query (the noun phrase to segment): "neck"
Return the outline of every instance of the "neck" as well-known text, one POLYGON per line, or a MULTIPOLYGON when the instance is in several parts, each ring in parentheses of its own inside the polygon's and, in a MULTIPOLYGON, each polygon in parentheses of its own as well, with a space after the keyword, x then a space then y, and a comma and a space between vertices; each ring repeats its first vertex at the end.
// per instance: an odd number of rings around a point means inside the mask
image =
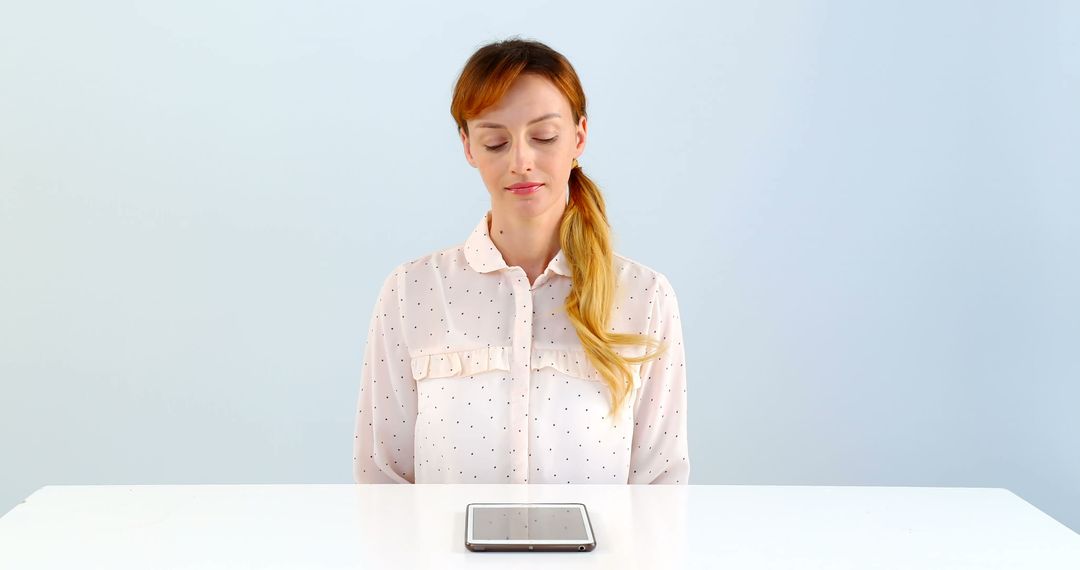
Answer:
POLYGON ((488 230, 492 241, 501 254, 507 265, 521 267, 527 275, 534 276, 542 272, 561 248, 559 233, 564 208, 535 217, 523 218, 501 215, 493 209, 488 215, 488 230))

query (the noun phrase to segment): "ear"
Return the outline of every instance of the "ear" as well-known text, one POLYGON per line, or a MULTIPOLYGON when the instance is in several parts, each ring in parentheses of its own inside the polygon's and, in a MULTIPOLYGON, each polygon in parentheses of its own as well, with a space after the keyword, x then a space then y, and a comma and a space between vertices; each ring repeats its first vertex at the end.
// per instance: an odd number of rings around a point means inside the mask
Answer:
POLYGON ((467 161, 471 166, 475 168, 477 167, 475 159, 472 155, 470 147, 469 140, 468 136, 462 128, 459 128, 459 135, 461 139, 465 156, 467 161))
POLYGON ((576 131, 575 159, 576 158, 580 157, 583 153, 585 147, 587 136, 587 117, 581 115, 576 131))

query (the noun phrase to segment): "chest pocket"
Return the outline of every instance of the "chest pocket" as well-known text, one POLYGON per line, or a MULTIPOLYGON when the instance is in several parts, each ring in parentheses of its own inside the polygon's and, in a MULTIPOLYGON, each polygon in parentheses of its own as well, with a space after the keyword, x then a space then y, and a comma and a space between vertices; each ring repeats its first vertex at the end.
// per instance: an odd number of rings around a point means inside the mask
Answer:
POLYGON ((470 376, 493 370, 510 371, 510 346, 486 346, 474 349, 470 349, 440 353, 412 356, 411 361, 412 371, 414 379, 418 381, 428 378, 442 378, 470 376))

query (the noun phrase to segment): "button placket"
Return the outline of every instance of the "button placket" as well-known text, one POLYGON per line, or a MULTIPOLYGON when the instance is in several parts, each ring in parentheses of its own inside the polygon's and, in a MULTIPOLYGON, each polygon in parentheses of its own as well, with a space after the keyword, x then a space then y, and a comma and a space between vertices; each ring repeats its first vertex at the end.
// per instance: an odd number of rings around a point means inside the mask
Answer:
POLYGON ((512 411, 517 439, 516 449, 512 463, 516 471, 512 471, 511 479, 518 483, 527 483, 529 474, 529 461, 531 414, 530 398, 532 334, 532 294, 524 272, 520 267, 514 267, 511 275, 515 310, 514 311, 513 340, 511 365, 513 381, 512 395, 513 399, 512 411))

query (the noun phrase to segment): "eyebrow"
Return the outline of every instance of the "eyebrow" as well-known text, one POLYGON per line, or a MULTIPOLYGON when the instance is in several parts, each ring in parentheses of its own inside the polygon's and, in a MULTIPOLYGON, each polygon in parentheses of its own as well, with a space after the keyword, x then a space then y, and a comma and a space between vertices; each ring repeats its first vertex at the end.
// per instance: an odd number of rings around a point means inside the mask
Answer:
MULTIPOLYGON (((552 118, 561 117, 561 114, 552 112, 554 113, 549 113, 532 120, 527 123, 528 126, 538 122, 552 118)), ((495 123, 486 122, 482 123, 475 124, 475 128, 507 128, 503 125, 497 124, 495 123)))

